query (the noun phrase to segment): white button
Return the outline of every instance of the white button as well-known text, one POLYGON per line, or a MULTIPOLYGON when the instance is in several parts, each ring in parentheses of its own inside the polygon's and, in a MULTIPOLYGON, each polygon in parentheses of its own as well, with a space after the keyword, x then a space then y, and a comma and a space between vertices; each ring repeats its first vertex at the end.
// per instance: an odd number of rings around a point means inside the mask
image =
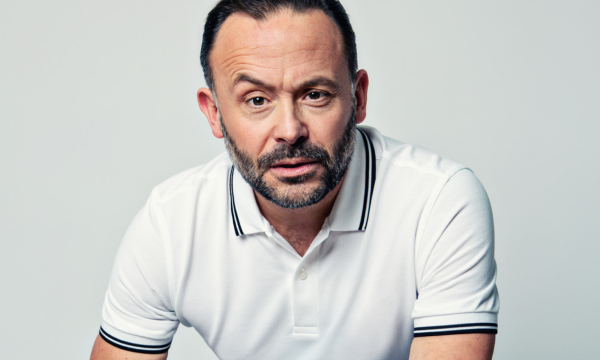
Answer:
POLYGON ((308 275, 304 268, 302 268, 299 273, 299 277, 301 280, 305 280, 306 279, 308 275))

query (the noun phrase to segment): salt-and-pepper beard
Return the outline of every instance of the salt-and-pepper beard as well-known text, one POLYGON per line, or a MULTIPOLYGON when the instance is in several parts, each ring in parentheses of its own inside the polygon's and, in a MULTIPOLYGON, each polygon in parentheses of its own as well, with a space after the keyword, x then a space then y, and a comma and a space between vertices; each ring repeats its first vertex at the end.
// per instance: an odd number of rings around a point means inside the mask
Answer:
POLYGON ((227 150, 232 161, 237 169, 248 184, 258 193, 268 200, 283 208, 296 209, 309 206, 317 203, 339 184, 347 170, 354 152, 356 132, 356 121, 355 110, 353 105, 352 113, 344 130, 340 137, 334 144, 333 156, 324 148, 301 139, 298 143, 292 145, 281 143, 268 153, 260 156, 255 163, 249 155, 237 147, 235 143, 228 134, 223 123, 222 117, 219 118, 227 150), (318 186, 310 191, 305 188, 303 194, 298 195, 299 191, 294 186, 300 186, 309 178, 314 176, 314 172, 294 177, 278 178, 278 180, 294 188, 289 191, 279 191, 268 185, 264 179, 265 172, 273 165, 279 161, 298 157, 319 163, 325 168, 319 180, 318 186))

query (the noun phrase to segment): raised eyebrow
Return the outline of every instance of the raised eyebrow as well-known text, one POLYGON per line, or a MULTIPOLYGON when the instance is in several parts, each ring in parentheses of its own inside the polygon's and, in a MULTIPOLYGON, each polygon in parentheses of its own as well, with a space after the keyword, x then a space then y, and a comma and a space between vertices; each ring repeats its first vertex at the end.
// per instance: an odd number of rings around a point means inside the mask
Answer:
POLYGON ((299 90, 302 91, 306 89, 315 87, 320 86, 324 86, 328 87, 334 91, 332 92, 339 92, 341 88, 341 85, 329 78, 325 77, 317 77, 306 81, 300 85, 299 90))
POLYGON ((272 89, 273 87, 258 79, 254 78, 251 76, 247 74, 242 73, 238 73, 234 78, 232 85, 232 87, 234 87, 240 83, 245 82, 251 83, 251 84, 268 89, 272 89))
MULTIPOLYGON (((339 92, 342 86, 335 81, 329 78, 325 77, 316 77, 303 82, 298 88, 299 91, 303 91, 309 88, 320 86, 325 86, 330 88, 334 92, 339 92)), ((232 87, 234 87, 240 83, 245 82, 251 83, 251 84, 271 90, 275 88, 273 86, 269 85, 264 82, 249 75, 244 73, 236 74, 232 83, 232 87)))

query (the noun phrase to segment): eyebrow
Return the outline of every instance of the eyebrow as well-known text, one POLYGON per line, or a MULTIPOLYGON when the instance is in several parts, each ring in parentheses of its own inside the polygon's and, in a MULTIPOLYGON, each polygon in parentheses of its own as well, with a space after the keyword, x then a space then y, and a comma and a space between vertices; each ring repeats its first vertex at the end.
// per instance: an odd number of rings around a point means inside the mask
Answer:
MULTIPOLYGON (((301 90, 318 86, 326 86, 330 88, 335 92, 339 92, 341 88, 340 84, 329 78, 320 76, 308 80, 302 83, 299 87, 300 91, 301 90)), ((232 85, 233 88, 240 83, 245 82, 271 90, 274 89, 274 86, 269 85, 264 82, 249 75, 244 73, 238 73, 234 78, 232 85)))
POLYGON ((260 80, 254 78, 247 74, 242 73, 238 73, 234 78, 232 85, 232 87, 234 87, 238 84, 242 82, 246 82, 259 86, 267 88, 271 88, 267 84, 260 80))
POLYGON ((329 78, 325 77, 318 77, 308 80, 301 84, 299 88, 301 89, 305 89, 314 87, 319 86, 325 86, 331 88, 334 92, 338 92, 341 88, 340 84, 329 78))

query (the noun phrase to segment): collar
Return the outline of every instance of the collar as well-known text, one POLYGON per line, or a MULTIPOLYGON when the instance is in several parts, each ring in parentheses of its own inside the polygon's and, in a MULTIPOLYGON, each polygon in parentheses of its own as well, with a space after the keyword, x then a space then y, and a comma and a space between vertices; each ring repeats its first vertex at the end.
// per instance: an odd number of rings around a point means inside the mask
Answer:
MULTIPOLYGON (((369 218, 372 198, 376 176, 376 152, 372 141, 367 133, 368 129, 357 128, 357 134, 354 155, 351 161, 331 212, 327 220, 331 231, 362 231, 366 230, 369 218)), ((228 182, 231 219, 236 236, 246 235, 265 231, 263 217, 256 203, 253 189, 245 181, 232 164, 229 171, 228 182)))

